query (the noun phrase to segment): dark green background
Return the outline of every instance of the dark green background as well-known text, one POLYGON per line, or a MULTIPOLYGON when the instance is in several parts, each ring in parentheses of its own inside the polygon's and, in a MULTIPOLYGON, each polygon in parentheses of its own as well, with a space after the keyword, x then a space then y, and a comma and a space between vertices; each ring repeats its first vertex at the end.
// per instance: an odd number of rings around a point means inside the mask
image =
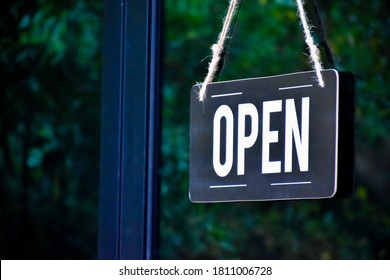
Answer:
MULTIPOLYGON (((357 77, 356 138, 356 190, 352 198, 345 200, 212 204, 190 204, 188 197, 189 115, 190 91, 193 83, 203 81, 210 58, 210 45, 215 42, 228 4, 228 0, 165 0, 165 22, 163 104, 161 214, 160 258, 173 259, 226 259, 230 258, 255 259, 388 259, 390 255, 390 98, 389 90, 390 25, 389 2, 382 0, 318 1, 337 69, 353 71, 357 77)), ((24 1, 4 1, 0 5, 0 254, 2 259, 96 259, 99 160, 102 18, 102 2, 97 0, 71 1, 38 0, 24 1)), ((244 0, 221 80, 255 77, 310 70, 302 32, 299 25, 294 0, 244 0)), ((308 16, 314 25, 318 26, 308 1, 308 16)), ((322 55, 325 68, 329 68, 326 57, 322 55)), ((318 28, 312 28, 317 40, 318 28)))

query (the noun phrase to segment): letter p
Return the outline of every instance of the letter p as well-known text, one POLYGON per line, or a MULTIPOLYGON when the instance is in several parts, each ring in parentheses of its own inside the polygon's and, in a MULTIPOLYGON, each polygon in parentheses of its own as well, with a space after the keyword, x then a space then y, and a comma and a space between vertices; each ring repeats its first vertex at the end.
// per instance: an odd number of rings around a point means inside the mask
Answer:
POLYGON ((239 104, 238 109, 238 129, 237 152, 237 175, 244 175, 245 171, 245 149, 252 147, 255 143, 257 139, 258 133, 258 127, 259 123, 258 116, 258 112, 254 104, 248 103, 239 104), (250 134, 246 137, 246 116, 249 116, 251 119, 251 129, 250 134))

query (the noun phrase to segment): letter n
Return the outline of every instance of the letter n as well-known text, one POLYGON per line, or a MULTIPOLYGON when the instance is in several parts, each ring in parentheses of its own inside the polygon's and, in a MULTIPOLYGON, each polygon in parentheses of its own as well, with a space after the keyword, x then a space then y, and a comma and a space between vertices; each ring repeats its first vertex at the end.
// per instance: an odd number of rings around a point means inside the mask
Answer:
POLYGON ((300 170, 301 172, 309 170, 309 114, 310 98, 306 97, 302 99, 301 122, 301 131, 299 129, 296 111, 294 99, 287 99, 286 102, 285 127, 285 153, 284 172, 292 172, 292 168, 293 138, 296 149, 299 165, 300 170))

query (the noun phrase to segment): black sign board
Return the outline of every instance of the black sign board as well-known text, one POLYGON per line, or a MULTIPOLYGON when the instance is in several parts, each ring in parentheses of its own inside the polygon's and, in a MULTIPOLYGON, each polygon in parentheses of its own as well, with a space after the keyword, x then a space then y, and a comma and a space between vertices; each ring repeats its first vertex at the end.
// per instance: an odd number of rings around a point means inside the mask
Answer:
POLYGON ((190 140, 190 201, 197 202, 249 201, 329 198, 336 196, 345 196, 349 194, 353 178, 353 113, 354 109, 353 94, 353 75, 346 73, 340 74, 334 70, 323 70, 322 74, 325 82, 325 88, 318 87, 315 71, 288 74, 277 76, 212 83, 208 85, 205 102, 198 101, 199 86, 194 86, 191 93, 190 140), (339 148, 340 141, 339 128, 341 124, 350 134, 344 134, 342 142, 346 150, 339 148), (343 88, 349 92, 341 101, 339 90, 343 88), (342 167, 338 166, 340 153, 343 153, 344 162, 342 167), (340 101, 347 113, 341 117, 340 110, 340 101), (337 189, 342 176, 344 189, 337 189), (350 97, 350 102, 344 99, 350 97))

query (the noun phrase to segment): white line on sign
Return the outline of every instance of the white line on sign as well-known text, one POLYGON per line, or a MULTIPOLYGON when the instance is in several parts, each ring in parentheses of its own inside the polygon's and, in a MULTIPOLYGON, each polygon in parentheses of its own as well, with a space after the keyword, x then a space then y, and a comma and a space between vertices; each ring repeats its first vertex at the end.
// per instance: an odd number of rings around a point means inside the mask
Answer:
POLYGON ((238 184, 236 185, 222 185, 210 186, 211 189, 220 188, 232 188, 245 187, 248 185, 246 184, 238 184))
POLYGON ((271 183, 271 186, 275 186, 290 185, 298 185, 311 184, 311 181, 306 181, 308 182, 294 182, 278 183, 271 183))
POLYGON ((284 87, 278 89, 280 90, 287 90, 291 89, 304 88, 311 87, 314 85, 310 84, 306 84, 308 85, 300 85, 296 86, 284 87))
POLYGON ((242 92, 237 92, 235 93, 229 93, 221 94, 211 95, 212 98, 219 97, 231 96, 236 95, 240 95, 244 93, 242 92))

